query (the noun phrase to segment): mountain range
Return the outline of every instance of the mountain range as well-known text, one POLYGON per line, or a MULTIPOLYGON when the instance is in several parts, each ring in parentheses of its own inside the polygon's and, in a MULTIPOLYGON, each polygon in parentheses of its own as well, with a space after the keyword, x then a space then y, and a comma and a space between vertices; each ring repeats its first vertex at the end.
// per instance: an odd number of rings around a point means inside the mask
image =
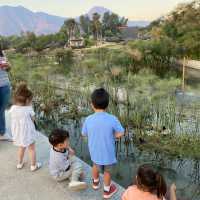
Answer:
MULTIPOLYGON (((10 6, 1 6, 0 9, 0 35, 6 36, 15 35, 20 35, 21 32, 25 32, 29 31, 33 32, 38 35, 44 34, 48 34, 58 32, 64 22, 67 18, 48 14, 43 12, 34 12, 28 9, 21 6, 14 7, 10 6)), ((98 13, 102 16, 105 12, 109 12, 112 13, 112 11, 106 8, 102 7, 94 7, 88 11, 87 15, 91 18, 93 14, 97 12, 98 13)), ((135 26, 142 27, 146 26, 151 22, 147 21, 129 21, 128 24, 129 27, 133 27, 135 26)), ((76 17, 77 22, 79 17, 76 17)))

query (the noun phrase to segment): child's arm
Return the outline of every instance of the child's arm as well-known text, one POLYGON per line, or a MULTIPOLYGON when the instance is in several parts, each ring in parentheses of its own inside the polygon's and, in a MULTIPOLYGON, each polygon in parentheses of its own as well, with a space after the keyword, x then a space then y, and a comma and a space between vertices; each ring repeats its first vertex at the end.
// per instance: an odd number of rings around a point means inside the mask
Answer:
POLYGON ((176 185, 173 183, 170 187, 170 200, 176 200, 176 185))
POLYGON ((30 112, 29 110, 30 114, 30 117, 35 126, 35 129, 39 129, 38 128, 36 121, 35 113, 30 103, 30 112))
POLYGON ((119 120, 116 118, 114 120, 114 134, 115 138, 119 139, 120 138, 124 135, 124 129, 121 124, 119 120))

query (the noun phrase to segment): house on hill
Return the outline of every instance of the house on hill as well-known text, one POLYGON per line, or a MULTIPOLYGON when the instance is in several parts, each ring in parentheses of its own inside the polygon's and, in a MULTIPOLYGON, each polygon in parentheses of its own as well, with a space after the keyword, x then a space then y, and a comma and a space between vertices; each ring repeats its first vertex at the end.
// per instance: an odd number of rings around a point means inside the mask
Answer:
POLYGON ((74 37, 70 39, 69 39, 67 43, 65 44, 65 48, 70 48, 74 49, 83 48, 85 47, 84 38, 82 37, 74 37))
POLYGON ((73 48, 82 48, 86 45, 84 45, 84 41, 83 37, 79 37, 81 38, 73 38, 68 41, 68 47, 73 48))

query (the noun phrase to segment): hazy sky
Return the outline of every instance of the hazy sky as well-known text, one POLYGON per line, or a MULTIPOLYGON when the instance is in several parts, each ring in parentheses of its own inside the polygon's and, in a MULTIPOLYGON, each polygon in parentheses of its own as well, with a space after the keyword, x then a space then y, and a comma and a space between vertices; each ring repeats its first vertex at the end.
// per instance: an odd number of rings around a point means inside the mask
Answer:
POLYGON ((115 12, 122 16, 128 17, 129 19, 142 20, 152 20, 157 18, 164 14, 168 13, 171 10, 179 3, 188 1, 190 0, 0 0, 0 5, 10 5, 15 6, 20 5, 25 7, 34 11, 43 11, 52 14, 60 16, 70 17, 74 17, 87 12, 91 8, 94 6, 103 6, 110 9, 115 12))

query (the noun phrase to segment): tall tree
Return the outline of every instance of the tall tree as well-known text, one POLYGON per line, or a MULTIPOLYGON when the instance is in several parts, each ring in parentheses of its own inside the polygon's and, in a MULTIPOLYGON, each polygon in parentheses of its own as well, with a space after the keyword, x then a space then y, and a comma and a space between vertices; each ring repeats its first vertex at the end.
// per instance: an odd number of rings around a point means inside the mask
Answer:
POLYGON ((125 17, 120 18, 117 14, 113 13, 106 12, 105 14, 104 12, 103 21, 102 19, 103 27, 103 35, 106 36, 115 36, 119 34, 120 34, 120 27, 123 26, 127 25, 128 19, 124 18, 125 17))
POLYGON ((80 23, 80 25, 85 34, 88 35, 91 33, 90 26, 91 28, 91 23, 90 19, 88 15, 84 16, 86 15, 81 15, 79 19, 80 23))
POLYGON ((27 41, 31 48, 33 48, 36 42, 37 38, 34 32, 26 32, 26 37, 27 41))
POLYGON ((76 37, 79 33, 80 30, 79 29, 77 22, 76 23, 75 19, 71 18, 71 19, 66 20, 61 28, 61 32, 64 32, 66 35, 69 41, 70 39, 71 41, 71 39, 76 37))
POLYGON ((94 13, 92 19, 92 29, 93 35, 95 40, 99 40, 102 36, 102 24, 100 20, 100 16, 101 17, 98 13, 94 13))

